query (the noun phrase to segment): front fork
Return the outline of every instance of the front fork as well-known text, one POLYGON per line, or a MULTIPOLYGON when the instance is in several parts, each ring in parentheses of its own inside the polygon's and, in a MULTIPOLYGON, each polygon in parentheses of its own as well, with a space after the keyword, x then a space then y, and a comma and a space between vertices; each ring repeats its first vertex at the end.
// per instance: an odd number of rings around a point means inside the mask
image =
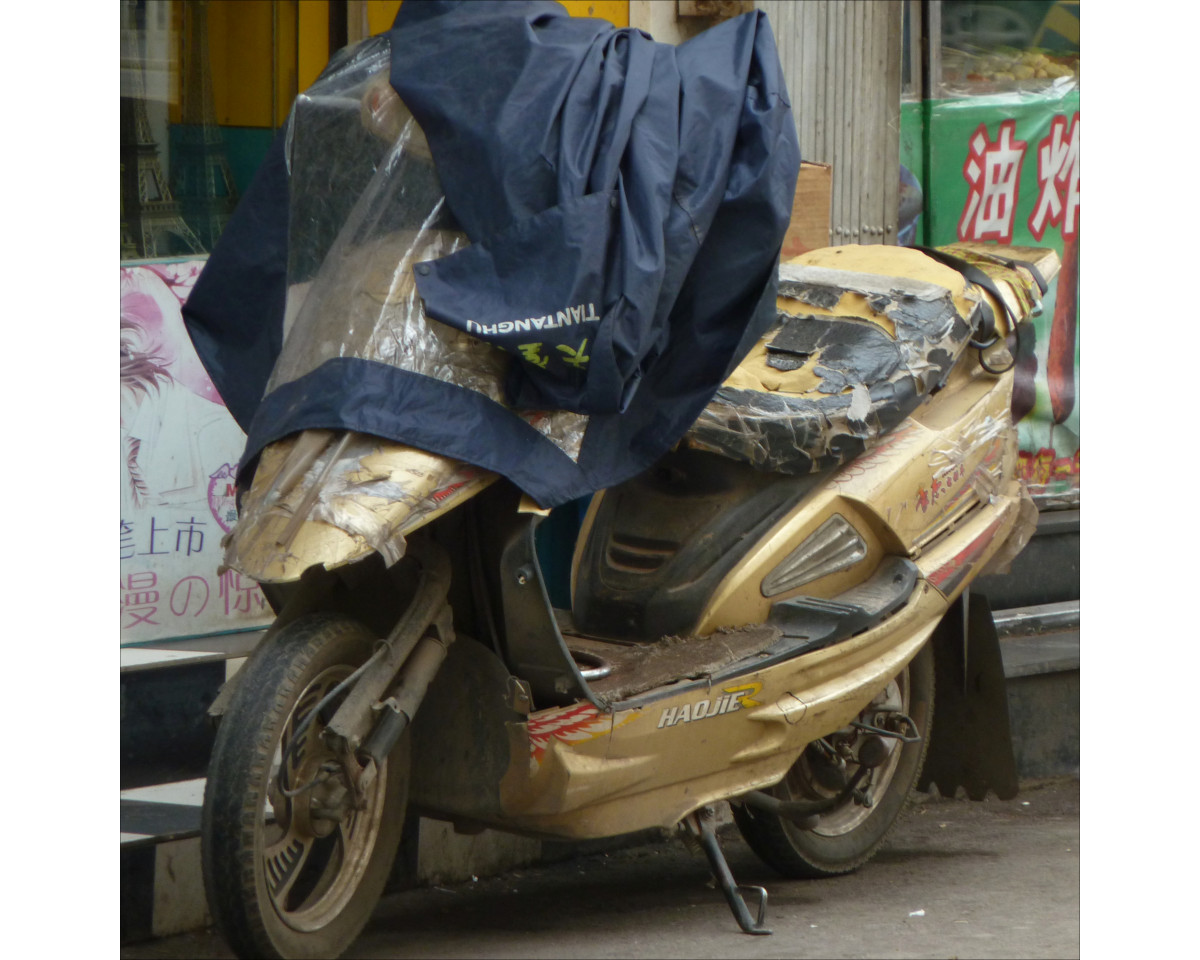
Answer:
MULTIPOLYGON (((324 698, 298 724, 292 741, 300 741, 300 735, 322 711, 328 710, 339 697, 344 697, 321 732, 323 745, 336 757, 353 796, 347 799, 357 810, 366 807, 366 794, 386 758, 410 724, 455 638, 452 610, 446 600, 450 581, 450 564, 444 550, 429 541, 410 553, 420 562, 420 577, 414 597, 407 610, 373 655, 354 675, 324 698)), ((288 796, 294 796, 298 790, 287 790, 288 796)))
POLYGON ((338 713, 322 732, 322 741, 340 760, 348 783, 353 787, 355 807, 361 809, 365 807, 367 791, 376 778, 379 769, 412 721, 455 636, 452 625, 452 610, 444 605, 437 617, 418 640, 409 657, 401 664, 396 683, 386 698, 369 704, 369 714, 364 714, 359 704, 357 713, 345 715, 342 727, 334 728, 338 713), (341 730, 348 726, 369 731, 356 747, 356 736, 347 737, 341 730))

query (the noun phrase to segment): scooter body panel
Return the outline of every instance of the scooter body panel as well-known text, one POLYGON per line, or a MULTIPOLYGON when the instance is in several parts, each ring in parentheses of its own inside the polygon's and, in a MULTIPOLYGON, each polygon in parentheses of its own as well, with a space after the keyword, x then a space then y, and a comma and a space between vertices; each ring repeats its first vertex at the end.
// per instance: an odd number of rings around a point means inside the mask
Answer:
MULTIPOLYGON (((1011 476, 1016 454, 1016 435, 1008 411, 1009 390, 994 387, 984 394, 964 390, 966 397, 937 396, 928 407, 943 406, 959 414, 957 418, 944 417, 940 428, 930 427, 915 418, 889 436, 876 449, 851 463, 782 520, 731 572, 700 616, 696 631, 703 635, 721 627, 764 620, 773 604, 799 594, 829 598, 864 578, 864 572, 874 569, 885 554, 916 557, 976 510, 1006 515, 1008 498, 1003 478, 1011 476), (851 566, 780 594, 765 597, 762 582, 814 531, 836 514, 846 518, 862 537, 866 547, 861 559, 851 566)), ((1012 522, 999 524, 994 534, 1003 540, 1012 522)))
POLYGON ((916 560, 923 577, 904 608, 880 625, 856 637, 760 671, 748 665, 742 674, 708 684, 693 681, 677 693, 667 688, 638 699, 639 706, 606 713, 587 703, 538 711, 523 723, 509 723, 511 764, 500 786, 506 825, 531 834, 582 839, 671 825, 698 807, 779 782, 806 744, 840 729, 856 717, 921 648, 974 571, 983 568, 1002 547, 1020 509, 1021 489, 1015 482, 993 497, 988 511, 978 511, 916 560))
POLYGON ((269 445, 261 456, 251 484, 239 505, 239 521, 226 544, 225 564, 262 583, 294 582, 308 569, 317 565, 332 571, 378 552, 391 563, 403 555, 405 536, 465 502, 492 484, 498 476, 435 454, 379 438, 347 433, 339 444, 329 431, 309 430, 269 445))
POLYGON ((650 703, 605 714, 586 704, 539 711, 522 724, 509 724, 513 761, 501 784, 501 798, 509 823, 525 832, 575 838, 601 837, 652 827, 668 827, 697 807, 778 782, 808 742, 846 726, 905 665, 929 637, 946 602, 939 593, 922 584, 905 610, 879 627, 850 640, 762 670, 753 670, 711 686, 694 683, 677 693, 661 690, 650 703))

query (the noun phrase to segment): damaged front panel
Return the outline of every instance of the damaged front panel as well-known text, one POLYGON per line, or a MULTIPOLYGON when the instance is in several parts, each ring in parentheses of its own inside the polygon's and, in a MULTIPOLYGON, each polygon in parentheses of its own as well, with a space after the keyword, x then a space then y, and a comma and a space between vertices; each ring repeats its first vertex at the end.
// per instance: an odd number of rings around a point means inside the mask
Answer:
POLYGON ((240 521, 225 541, 225 564, 262 582, 292 581, 317 562, 332 569, 376 550, 389 566, 405 554, 405 535, 494 482, 495 475, 466 464, 362 434, 310 430, 271 445, 264 451, 253 485, 242 502, 240 521))

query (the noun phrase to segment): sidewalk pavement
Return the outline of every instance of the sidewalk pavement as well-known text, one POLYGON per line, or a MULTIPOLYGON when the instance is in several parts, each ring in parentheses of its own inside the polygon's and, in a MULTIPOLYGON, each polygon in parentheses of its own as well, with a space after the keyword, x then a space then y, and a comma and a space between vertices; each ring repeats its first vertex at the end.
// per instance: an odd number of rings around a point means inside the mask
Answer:
MULTIPOLYGON (((726 854, 737 882, 768 888, 770 938, 741 934, 719 891, 712 887, 704 856, 677 841, 644 845, 516 871, 472 882, 434 885, 388 896, 348 958, 603 958, 607 957, 1054 958, 1080 957, 1079 780, 1068 778, 1025 783, 1016 800, 976 802, 919 797, 878 856, 854 875, 821 881, 787 881, 763 866, 733 830, 722 835, 726 854)), ((121 958, 227 958, 233 956, 211 931, 123 947, 121 958)))

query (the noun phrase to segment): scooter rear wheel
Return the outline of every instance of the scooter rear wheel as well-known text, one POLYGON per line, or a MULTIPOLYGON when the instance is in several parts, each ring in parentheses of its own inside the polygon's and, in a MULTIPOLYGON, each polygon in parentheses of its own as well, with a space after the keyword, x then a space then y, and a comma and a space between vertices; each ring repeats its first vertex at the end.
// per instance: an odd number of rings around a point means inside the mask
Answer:
MULTIPOLYGON (((789 878, 817 878, 849 873, 868 861, 882 846, 918 779, 926 753, 933 712, 934 664, 932 647, 928 642, 910 663, 858 718, 869 724, 880 714, 899 711, 912 719, 923 739, 913 744, 887 739, 888 755, 871 773, 869 808, 849 798, 821 816, 816 826, 808 830, 785 818, 749 805, 733 804, 734 819, 747 843, 764 862, 789 878)), ((831 761, 831 748, 854 757, 866 738, 862 730, 847 728, 808 746, 780 783, 766 792, 783 801, 815 801, 838 796, 846 780, 859 768, 851 758, 841 766, 831 761)))
POLYGON ((354 809, 353 790, 319 735, 339 702, 335 699, 304 728, 304 720, 317 704, 371 655, 374 637, 363 625, 343 617, 319 614, 295 620, 257 649, 242 669, 242 676, 219 729, 207 778, 202 819, 202 868, 210 910, 220 932, 239 957, 335 957, 347 949, 365 925, 383 890, 399 843, 407 801, 409 774, 409 738, 405 734, 366 789, 363 808, 354 809))

